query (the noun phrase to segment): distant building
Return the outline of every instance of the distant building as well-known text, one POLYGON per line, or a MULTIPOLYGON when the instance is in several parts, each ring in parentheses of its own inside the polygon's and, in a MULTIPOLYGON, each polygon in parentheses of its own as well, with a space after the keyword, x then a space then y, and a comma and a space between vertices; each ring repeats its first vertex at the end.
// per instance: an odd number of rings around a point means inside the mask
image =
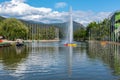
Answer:
POLYGON ((116 42, 120 41, 120 11, 116 11, 111 17, 111 21, 110 32, 110 37, 111 41, 115 41, 116 42))

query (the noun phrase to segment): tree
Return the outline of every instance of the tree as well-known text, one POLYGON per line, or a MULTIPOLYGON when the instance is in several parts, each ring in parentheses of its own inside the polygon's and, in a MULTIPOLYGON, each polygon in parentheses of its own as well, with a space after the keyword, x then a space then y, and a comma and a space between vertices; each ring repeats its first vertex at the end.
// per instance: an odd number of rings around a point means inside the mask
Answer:
POLYGON ((25 39, 27 35, 28 31, 28 28, 20 21, 14 18, 8 18, 4 20, 3 20, 0 26, 0 35, 2 35, 6 37, 8 39, 13 40, 19 38, 25 39))
POLYGON ((87 35, 86 36, 91 38, 89 39, 96 40, 108 40, 108 39, 110 35, 110 20, 108 19, 104 19, 104 20, 98 23, 94 22, 89 23, 87 27, 87 31, 86 29, 87 33, 86 31, 87 35))
POLYGON ((87 37, 91 37, 91 39, 95 39, 97 37, 97 33, 98 35, 99 33, 98 29, 99 30, 98 24, 96 22, 92 22, 88 24, 86 31, 86 35, 87 37))
POLYGON ((55 30, 56 28, 52 26, 48 27, 41 28, 40 33, 40 39, 50 40, 51 39, 55 39, 55 30))
POLYGON ((83 28, 79 29, 74 32, 74 40, 77 41, 81 41, 85 40, 86 36, 86 30, 83 28))

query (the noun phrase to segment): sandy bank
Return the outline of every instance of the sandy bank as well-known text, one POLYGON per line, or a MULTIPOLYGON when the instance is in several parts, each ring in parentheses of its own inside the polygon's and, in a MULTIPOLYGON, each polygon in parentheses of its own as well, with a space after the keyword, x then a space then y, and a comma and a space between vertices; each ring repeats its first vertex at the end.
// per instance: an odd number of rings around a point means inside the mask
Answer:
MULTIPOLYGON (((25 42, 59 42, 61 40, 22 40, 25 42)), ((3 42, 7 42, 13 44, 17 42, 15 41, 7 40, 3 40, 3 42)))
POLYGON ((61 40, 24 40, 24 42, 59 42, 61 40))

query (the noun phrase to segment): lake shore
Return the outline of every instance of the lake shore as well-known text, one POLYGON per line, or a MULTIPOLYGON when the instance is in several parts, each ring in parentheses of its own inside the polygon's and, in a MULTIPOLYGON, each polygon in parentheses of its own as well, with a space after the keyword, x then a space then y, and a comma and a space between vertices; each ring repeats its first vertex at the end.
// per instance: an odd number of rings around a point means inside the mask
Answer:
POLYGON ((93 40, 87 42, 92 43, 96 43, 107 44, 120 45, 120 43, 119 42, 107 41, 91 41, 93 40))
POLYGON ((25 42, 59 42, 61 40, 56 40, 58 39, 54 40, 22 40, 25 42))
MULTIPOLYGON (((23 42, 59 42, 61 40, 56 39, 54 40, 23 40, 23 42)), ((13 44, 17 42, 17 41, 5 40, 2 41, 5 42, 13 44)))
MULTIPOLYGON (((97 41, 91 40, 86 42, 91 43, 102 43, 109 44, 120 45, 120 43, 118 42, 106 41, 97 41)), ((25 42, 59 42, 61 40, 55 39, 53 40, 22 40, 25 42)), ((5 40, 2 41, 5 42, 13 44, 17 42, 18 41, 5 40)))

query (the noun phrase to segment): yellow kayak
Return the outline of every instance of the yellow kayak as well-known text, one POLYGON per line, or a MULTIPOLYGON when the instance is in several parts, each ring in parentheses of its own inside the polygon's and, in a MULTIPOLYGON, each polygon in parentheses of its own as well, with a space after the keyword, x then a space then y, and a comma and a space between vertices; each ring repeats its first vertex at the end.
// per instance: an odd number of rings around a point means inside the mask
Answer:
POLYGON ((76 47, 78 45, 73 43, 67 43, 69 44, 64 44, 65 46, 69 46, 76 47))

